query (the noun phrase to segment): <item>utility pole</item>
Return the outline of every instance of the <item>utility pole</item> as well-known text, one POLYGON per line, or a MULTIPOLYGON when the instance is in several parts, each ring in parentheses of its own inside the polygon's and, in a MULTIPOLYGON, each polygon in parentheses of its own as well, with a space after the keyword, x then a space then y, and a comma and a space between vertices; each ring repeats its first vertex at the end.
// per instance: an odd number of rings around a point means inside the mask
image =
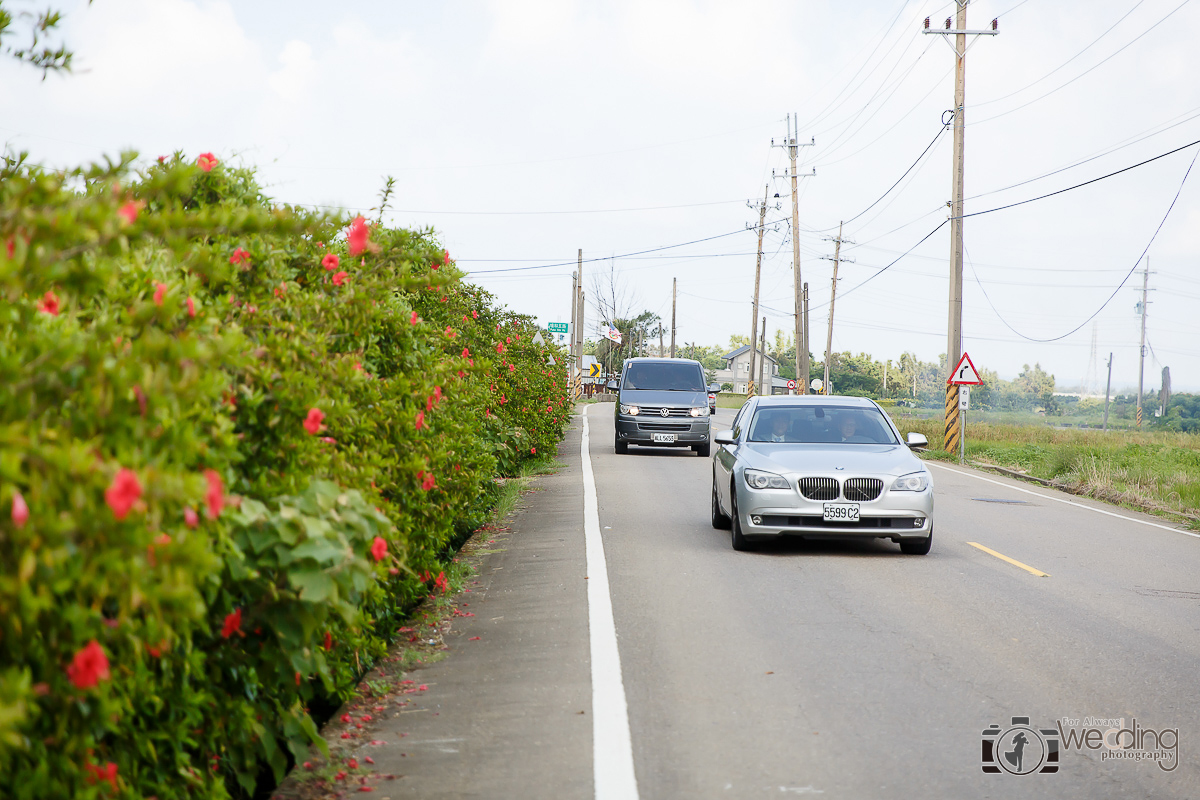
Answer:
MULTIPOLYGON (((967 36, 997 35, 998 19, 993 19, 990 30, 967 30, 967 6, 971 0, 955 0, 957 9, 955 29, 951 29, 951 18, 946 18, 944 30, 931 30, 929 17, 925 17, 923 33, 941 35, 948 45, 947 36, 954 35, 955 69, 955 92, 953 114, 952 195, 950 202, 951 243, 950 264, 947 354, 947 371, 954 371, 962 354, 963 219, 964 176, 965 170, 964 140, 965 124, 965 60, 967 49, 967 36)), ((952 402, 952 396, 957 394, 958 389, 947 382, 945 412, 946 429, 957 428, 958 418, 958 402, 952 402)))
POLYGON ((1113 354, 1110 352, 1108 363, 1108 377, 1106 386, 1103 431, 1107 431, 1108 418, 1109 414, 1109 402, 1111 387, 1111 376, 1112 370, 1113 354))
POLYGON ((672 302, 671 335, 670 344, 670 357, 675 359, 676 353, 676 313, 677 291, 677 279, 673 277, 672 302))
POLYGON ((766 319, 764 315, 762 319, 761 345, 760 349, 758 385, 759 389, 759 394, 763 394, 763 388, 766 383, 766 378, 764 377, 766 356, 765 348, 766 336, 766 319))
POLYGON ((574 316, 577 324, 571 334, 575 344, 573 352, 573 361, 576 377, 572 387, 576 390, 574 397, 578 397, 582 389, 582 363, 584 338, 583 333, 585 326, 585 310, 583 284, 583 267, 582 250, 581 247, 578 251, 578 259, 577 266, 578 278, 576 286, 577 294, 575 299, 576 309, 574 316))
POLYGON ((1144 365, 1146 350, 1145 344, 1146 332, 1147 302, 1149 267, 1149 258, 1147 257, 1143 275, 1143 281, 1142 300, 1140 304, 1141 320, 1141 336, 1140 347, 1138 392, 1136 408, 1136 424, 1140 429, 1143 419, 1143 406, 1142 402, 1144 373, 1144 365))
POLYGON ((830 395, 830 366, 832 350, 832 339, 838 270, 840 263, 840 247, 843 241, 842 235, 843 223, 839 222, 839 235, 835 240, 835 254, 832 260, 834 264, 831 291, 831 299, 829 309, 827 340, 825 355, 823 390, 826 395, 830 395))
POLYGON ((576 350, 576 346, 575 342, 578 328, 578 323, 576 318, 577 312, 578 282, 579 276, 578 272, 573 272, 572 277, 571 312, 571 320, 569 332, 569 358, 567 366, 568 380, 568 384, 572 390, 574 385, 574 380, 571 374, 575 363, 576 350))
MULTIPOLYGON (((809 294, 808 284, 804 282, 802 294, 805 340, 805 354, 804 359, 807 364, 809 359, 808 336, 809 294)), ((798 382, 798 388, 799 394, 807 395, 811 389, 807 383, 803 384, 798 382)), ((797 343, 798 348, 800 343, 797 343)))
POLYGON ((658 355, 661 359, 665 354, 664 343, 664 332, 663 327, 660 322, 658 326, 659 346, 658 351, 658 355))
POLYGON ((885 361, 884 368, 884 372, 882 390, 882 395, 886 400, 887 394, 887 389, 888 371, 890 364, 890 359, 885 361))
POLYGON ((792 226, 795 314, 795 333, 796 347, 795 370, 798 386, 807 386, 810 367, 809 358, 807 316, 804 312, 802 301, 802 280, 799 244, 798 211, 798 178, 815 176, 815 166, 812 173, 801 176, 797 174, 798 147, 815 145, 815 137, 808 143, 798 145, 798 116, 788 115, 788 134, 786 144, 790 161, 790 170, 792 209, 792 226))
POLYGON ((763 201, 759 207, 758 239, 752 314, 752 325, 750 342, 749 382, 747 394, 754 394, 755 360, 755 352, 758 335, 759 294, 760 290, 761 267, 763 252, 762 244, 764 233, 764 225, 770 187, 768 183, 765 189, 763 201))

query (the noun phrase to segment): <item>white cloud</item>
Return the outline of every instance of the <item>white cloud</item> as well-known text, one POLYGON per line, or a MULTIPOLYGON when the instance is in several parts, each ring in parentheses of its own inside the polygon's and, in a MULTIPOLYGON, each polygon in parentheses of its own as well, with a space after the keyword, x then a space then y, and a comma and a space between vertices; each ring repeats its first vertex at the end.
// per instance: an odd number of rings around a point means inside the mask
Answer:
POLYGON ((286 44, 278 59, 283 66, 268 77, 267 82, 271 89, 286 100, 295 101, 302 99, 311 85, 316 74, 317 66, 313 59, 313 49, 304 41, 292 40, 286 44))

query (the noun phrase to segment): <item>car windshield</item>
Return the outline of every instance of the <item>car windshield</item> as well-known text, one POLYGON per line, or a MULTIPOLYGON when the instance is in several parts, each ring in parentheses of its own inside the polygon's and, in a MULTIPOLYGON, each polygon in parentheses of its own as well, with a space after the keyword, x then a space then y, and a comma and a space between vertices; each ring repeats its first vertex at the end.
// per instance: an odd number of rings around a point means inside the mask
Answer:
POLYGON ((707 391, 698 365, 685 363, 655 363, 651 364, 635 364, 630 366, 624 380, 624 388, 635 390, 680 391, 699 392, 707 391))
POLYGON ((750 424, 749 442, 879 444, 898 444, 897 439, 879 409, 868 407, 813 406, 768 406, 757 410, 750 424))

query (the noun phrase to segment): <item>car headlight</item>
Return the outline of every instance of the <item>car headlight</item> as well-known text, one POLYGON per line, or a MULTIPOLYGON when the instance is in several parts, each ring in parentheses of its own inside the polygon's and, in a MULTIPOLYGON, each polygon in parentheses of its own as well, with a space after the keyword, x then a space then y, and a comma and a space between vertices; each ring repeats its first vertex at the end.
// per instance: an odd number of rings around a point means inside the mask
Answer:
POLYGON ((746 469, 744 472, 744 477, 747 484, 750 488, 759 489, 788 489, 790 487, 786 479, 779 475, 763 471, 752 469, 746 469))
POLYGON ((692 417, 707 416, 709 413, 709 409, 707 405, 703 407, 695 407, 690 409, 690 414, 692 417))
POLYGON ((901 476, 894 481, 891 487, 892 491, 924 491, 929 485, 928 476, 926 472, 918 472, 901 476))
POLYGON ((632 416, 636 416, 640 413, 640 409, 637 405, 621 404, 620 409, 621 413, 632 416))

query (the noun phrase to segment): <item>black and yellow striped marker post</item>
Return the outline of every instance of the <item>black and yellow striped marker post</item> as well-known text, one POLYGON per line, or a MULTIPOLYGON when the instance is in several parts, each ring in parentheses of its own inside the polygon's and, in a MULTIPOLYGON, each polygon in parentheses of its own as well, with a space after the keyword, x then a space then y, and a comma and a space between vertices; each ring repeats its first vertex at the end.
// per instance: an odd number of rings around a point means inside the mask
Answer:
POLYGON ((946 388, 945 413, 944 444, 945 451, 951 453, 958 451, 961 433, 959 401, 959 386, 947 383, 946 388))

